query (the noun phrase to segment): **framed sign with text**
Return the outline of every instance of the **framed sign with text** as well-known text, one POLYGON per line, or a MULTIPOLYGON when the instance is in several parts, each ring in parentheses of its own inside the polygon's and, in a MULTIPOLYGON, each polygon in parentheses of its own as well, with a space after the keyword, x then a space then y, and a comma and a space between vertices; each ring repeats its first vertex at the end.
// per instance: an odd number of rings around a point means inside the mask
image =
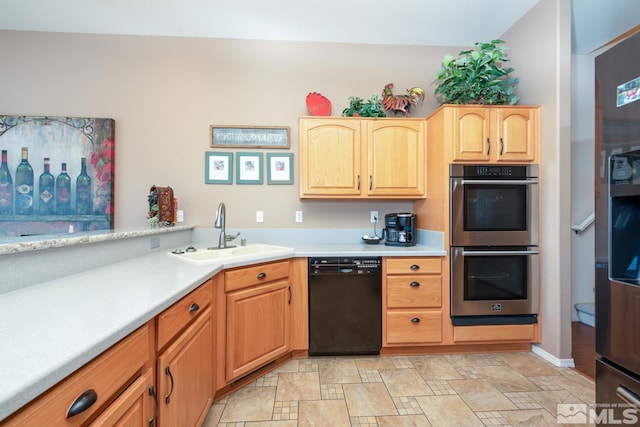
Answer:
POLYGON ((226 147, 227 148, 267 148, 276 149, 280 148, 285 149, 290 147, 289 137, 290 127, 281 127, 269 126, 261 127, 239 126, 220 126, 212 125, 210 128, 211 141, 210 146, 214 148, 226 147))

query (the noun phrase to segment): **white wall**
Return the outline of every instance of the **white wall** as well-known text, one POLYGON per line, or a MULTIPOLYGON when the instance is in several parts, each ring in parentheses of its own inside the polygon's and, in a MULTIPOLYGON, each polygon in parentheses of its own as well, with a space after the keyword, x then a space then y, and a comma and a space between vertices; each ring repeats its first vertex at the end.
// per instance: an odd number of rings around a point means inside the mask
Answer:
MULTIPOLYGON (((571 202, 572 210, 571 214, 572 224, 579 224, 594 212, 594 167, 596 159, 594 153, 595 145, 595 76, 594 63, 595 55, 573 55, 572 59, 571 126, 571 202)), ((595 261, 594 250, 595 234, 593 224, 583 234, 572 234, 572 320, 577 320, 575 309, 575 303, 594 302, 595 296, 593 290, 595 282, 594 273, 594 265, 595 261)))

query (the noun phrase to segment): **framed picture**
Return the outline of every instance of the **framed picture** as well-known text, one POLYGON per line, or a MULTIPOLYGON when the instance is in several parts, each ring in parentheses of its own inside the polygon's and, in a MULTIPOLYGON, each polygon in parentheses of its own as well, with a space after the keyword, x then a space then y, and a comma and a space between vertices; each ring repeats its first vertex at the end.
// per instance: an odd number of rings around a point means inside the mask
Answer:
POLYGON ((233 163, 232 159, 233 155, 232 153, 218 152, 205 152, 205 184, 232 184, 232 179, 233 163))
POLYGON ((236 184, 262 184, 263 182, 262 174, 263 162, 263 154, 256 152, 244 152, 240 153, 236 153, 236 184))
POLYGON ((267 153, 267 184, 293 184, 293 154, 291 153, 284 154, 272 153, 267 153))
POLYGON ((290 144, 289 137, 289 127, 264 126, 260 127, 240 126, 218 126, 212 125, 210 128, 211 141, 210 146, 213 148, 219 147, 232 148, 267 148, 276 149, 281 148, 288 149, 290 144))

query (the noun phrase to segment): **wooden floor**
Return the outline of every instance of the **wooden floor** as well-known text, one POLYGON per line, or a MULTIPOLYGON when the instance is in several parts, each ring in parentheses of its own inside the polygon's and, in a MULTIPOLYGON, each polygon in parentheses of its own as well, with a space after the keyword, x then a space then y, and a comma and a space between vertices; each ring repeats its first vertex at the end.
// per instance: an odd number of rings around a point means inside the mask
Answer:
POLYGON ((576 370, 580 371, 590 378, 595 379, 595 360, 596 356, 595 347, 595 328, 580 322, 572 322, 572 356, 574 360, 576 370))

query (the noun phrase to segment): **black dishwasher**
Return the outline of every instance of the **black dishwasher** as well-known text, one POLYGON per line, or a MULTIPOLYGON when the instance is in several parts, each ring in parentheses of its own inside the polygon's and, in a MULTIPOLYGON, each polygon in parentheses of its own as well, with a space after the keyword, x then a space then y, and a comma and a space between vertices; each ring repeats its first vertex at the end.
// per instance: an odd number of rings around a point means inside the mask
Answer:
POLYGON ((359 258, 343 257, 332 257, 328 258, 309 258, 308 266, 309 310, 309 355, 334 355, 379 354, 382 342, 382 277, 380 257, 359 258))

